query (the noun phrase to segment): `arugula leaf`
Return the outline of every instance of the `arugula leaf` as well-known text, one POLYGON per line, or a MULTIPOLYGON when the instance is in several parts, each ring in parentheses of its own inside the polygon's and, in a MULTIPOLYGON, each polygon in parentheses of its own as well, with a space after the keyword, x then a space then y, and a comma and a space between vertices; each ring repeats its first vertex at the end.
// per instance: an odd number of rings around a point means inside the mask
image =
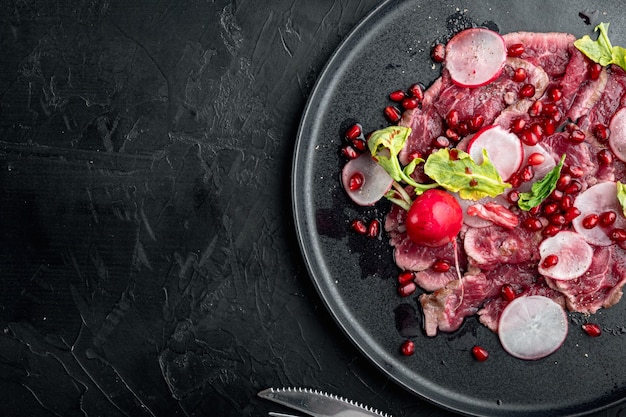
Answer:
POLYGON ((510 184, 503 182, 495 167, 488 158, 487 151, 483 149, 483 163, 479 165, 475 162, 468 153, 457 149, 441 149, 428 157, 424 167, 425 173, 445 189, 452 192, 458 192, 460 197, 464 199, 476 200, 488 196, 496 196, 504 192, 506 188, 510 188, 510 184))
POLYGON ((556 189, 556 185, 560 175, 566 155, 564 153, 558 165, 549 172, 540 180, 532 184, 531 191, 526 193, 520 193, 518 204, 519 208, 525 211, 527 211, 540 204, 556 189))
POLYGON ((625 217, 626 215, 626 185, 621 183, 622 182, 617 181, 617 197, 622 207, 623 213, 625 217))
POLYGON ((593 61, 603 66, 613 64, 617 65, 626 70, 626 49, 622 47, 612 45, 608 36, 609 23, 601 23, 593 30, 599 32, 598 38, 594 41, 587 34, 573 43, 580 51, 593 61))

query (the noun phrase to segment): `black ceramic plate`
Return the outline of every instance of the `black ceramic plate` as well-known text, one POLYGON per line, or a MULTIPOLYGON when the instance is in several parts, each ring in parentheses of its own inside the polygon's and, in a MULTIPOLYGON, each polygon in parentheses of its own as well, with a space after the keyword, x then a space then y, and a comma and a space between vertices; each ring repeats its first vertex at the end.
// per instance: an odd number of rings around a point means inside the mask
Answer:
POLYGON ((339 154, 343 131, 356 120, 369 131, 386 126, 381 110, 388 104, 387 93, 415 82, 431 83, 441 71, 429 58, 430 47, 437 41, 445 41, 452 33, 470 25, 486 25, 503 33, 515 31, 564 31, 580 36, 592 33, 594 24, 604 21, 611 23, 610 35, 615 44, 626 45, 626 23, 621 1, 486 1, 413 1, 386 1, 361 22, 335 52, 319 79, 307 105, 300 128, 293 169, 293 201, 297 231, 310 274, 322 298, 339 325, 364 354, 395 381, 416 394, 450 410, 471 415, 547 416, 582 415, 610 407, 626 397, 626 300, 590 318, 605 328, 601 338, 590 338, 580 331, 581 316, 570 315, 570 333, 562 349, 538 362, 517 360, 503 352, 495 335, 471 318, 458 331, 429 338, 420 332, 421 319, 416 298, 402 299, 395 292, 396 271, 388 242, 360 237, 349 231, 349 222, 356 217, 367 219, 382 218, 388 206, 384 203, 368 209, 356 207, 346 196, 340 185, 339 176, 343 161, 339 154), (469 349, 476 344, 484 346, 492 354, 487 362, 479 363, 473 359, 469 349), (416 342, 416 354, 410 357, 399 355, 399 346, 407 336, 416 342), (592 17, 591 25, 586 24, 578 12, 585 12, 592 17))

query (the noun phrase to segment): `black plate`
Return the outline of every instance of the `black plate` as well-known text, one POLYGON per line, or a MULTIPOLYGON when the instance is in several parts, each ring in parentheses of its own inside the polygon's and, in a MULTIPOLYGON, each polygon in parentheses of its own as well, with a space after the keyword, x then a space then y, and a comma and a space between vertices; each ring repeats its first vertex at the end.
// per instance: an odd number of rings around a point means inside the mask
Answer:
POLYGON ((456 332, 429 338, 421 333, 421 319, 415 298, 401 299, 395 292, 396 269, 387 239, 373 240, 349 232, 349 222, 356 217, 381 219, 388 208, 385 202, 368 209, 356 207, 340 187, 339 176, 343 161, 339 154, 343 131, 356 120, 369 131, 386 126, 381 110, 388 104, 387 93, 415 82, 431 83, 441 71, 429 60, 430 46, 469 25, 486 25, 503 33, 515 31, 564 31, 580 36, 593 33, 593 25, 602 21, 611 23, 610 35, 615 44, 626 45, 626 25, 621 1, 468 1, 442 2, 414 1, 387 1, 378 7, 355 28, 330 59, 310 98, 301 123, 293 168, 293 207, 301 246, 313 280, 322 298, 339 325, 364 354, 395 381, 416 394, 450 410, 470 415, 555 416, 587 414, 617 404, 626 396, 626 301, 589 318, 605 327, 602 337, 590 338, 580 331, 581 316, 570 315, 570 331, 564 346, 550 357, 537 361, 517 360, 503 352, 495 335, 471 318, 456 332), (492 354, 487 362, 479 363, 473 359, 469 349, 476 344, 484 346, 492 354), (398 347, 408 335, 416 342, 416 355, 403 358, 398 347), (591 25, 586 24, 578 12, 588 12, 592 17, 591 25))

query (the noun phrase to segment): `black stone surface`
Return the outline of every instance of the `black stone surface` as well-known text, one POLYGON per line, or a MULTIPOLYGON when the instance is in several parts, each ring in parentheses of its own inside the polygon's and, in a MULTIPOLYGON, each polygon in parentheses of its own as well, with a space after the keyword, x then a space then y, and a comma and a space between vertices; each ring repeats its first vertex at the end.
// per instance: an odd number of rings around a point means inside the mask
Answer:
MULTIPOLYGON (((297 245, 291 207, 290 180, 292 159, 300 116, 319 73, 339 43, 364 16, 377 5, 377 1, 165 0, 7 0, 0 2, 0 276, 0 414, 4 416, 112 416, 265 416, 270 411, 288 411, 255 397, 259 390, 272 386, 305 386, 340 394, 398 416, 451 416, 400 388, 367 360, 339 329, 314 288, 297 245)), ((597 415, 619 416, 623 407, 597 415)))

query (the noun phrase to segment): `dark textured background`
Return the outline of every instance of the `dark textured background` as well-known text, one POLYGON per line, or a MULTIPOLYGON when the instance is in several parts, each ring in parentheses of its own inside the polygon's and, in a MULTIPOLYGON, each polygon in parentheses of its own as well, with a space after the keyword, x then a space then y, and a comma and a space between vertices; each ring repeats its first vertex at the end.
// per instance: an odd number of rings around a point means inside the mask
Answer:
MULTIPOLYGON (((399 416, 445 416, 450 414, 424 403, 389 381, 356 350, 335 324, 314 290, 296 242, 289 191, 291 163, 298 124, 307 98, 324 63, 353 26, 376 5, 377 1, 163 0, 1 0, 0 5, 0 228, 3 238, 0 245, 0 412, 2 416, 262 416, 285 409, 256 398, 257 391, 272 386, 306 386, 341 394, 399 416)), ((621 415, 618 409, 600 416, 621 415)))

